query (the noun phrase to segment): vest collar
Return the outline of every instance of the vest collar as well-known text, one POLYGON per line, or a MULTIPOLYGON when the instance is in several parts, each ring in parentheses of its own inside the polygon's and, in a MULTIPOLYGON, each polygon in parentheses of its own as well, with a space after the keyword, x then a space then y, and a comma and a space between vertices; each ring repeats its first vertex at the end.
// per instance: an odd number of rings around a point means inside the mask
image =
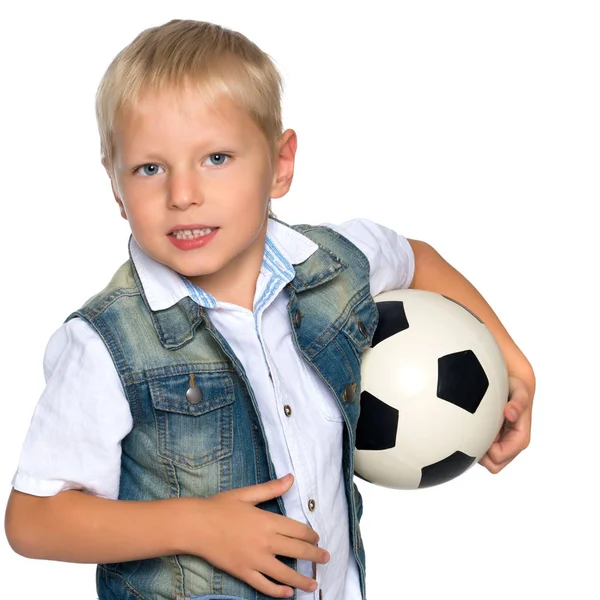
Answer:
POLYGON ((202 307, 192 300, 189 296, 185 296, 166 309, 154 310, 149 305, 135 262, 130 260, 132 273, 149 314, 161 345, 166 349, 178 349, 192 340, 196 329, 205 316, 202 307))
POLYGON ((294 266, 295 270, 295 278, 286 286, 295 292, 301 292, 315 287, 329 281, 338 275, 339 272, 345 268, 341 260, 322 247, 319 247, 307 260, 294 266))
MULTIPOLYGON (((167 349, 176 349, 183 346, 193 339, 196 329, 206 318, 206 311, 187 294, 166 309, 153 309, 150 305, 137 269, 136 262, 131 255, 131 243, 130 245, 130 261, 133 275, 145 303, 147 307, 161 345, 167 349)), ((316 287, 333 279, 345 266, 340 259, 322 246, 318 246, 315 250, 311 248, 308 257, 301 262, 294 265, 295 277, 285 286, 293 293, 298 293, 316 287)), ((293 229, 286 225, 292 233, 293 229)), ((314 243, 307 239, 310 244, 314 243)))

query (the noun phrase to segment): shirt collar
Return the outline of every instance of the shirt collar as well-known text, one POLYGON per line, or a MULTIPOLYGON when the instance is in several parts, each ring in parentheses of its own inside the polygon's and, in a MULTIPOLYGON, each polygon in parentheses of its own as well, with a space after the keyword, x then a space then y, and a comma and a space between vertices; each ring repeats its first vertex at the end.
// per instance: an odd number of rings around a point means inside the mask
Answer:
MULTIPOLYGON (((202 305, 209 308, 217 306, 218 302, 209 294, 198 288, 172 269, 148 256, 131 236, 129 245, 131 258, 138 273, 148 304, 153 311, 168 309, 187 296, 202 305)), ((318 245, 308 238, 283 223, 269 219, 267 226, 267 236, 261 269, 288 282, 294 278, 295 273, 293 265, 302 263, 318 249, 318 245)))

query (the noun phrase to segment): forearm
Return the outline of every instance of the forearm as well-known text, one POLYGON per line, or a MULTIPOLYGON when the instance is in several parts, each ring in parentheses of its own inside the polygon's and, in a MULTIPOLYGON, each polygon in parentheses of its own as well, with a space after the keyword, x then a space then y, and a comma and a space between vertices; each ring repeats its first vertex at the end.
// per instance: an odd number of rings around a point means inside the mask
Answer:
POLYGON ((533 370, 528 360, 509 334, 491 307, 473 285, 457 270, 451 265, 433 248, 424 242, 413 240, 409 240, 415 255, 415 273, 411 288, 438 292, 455 300, 468 308, 482 320, 491 331, 500 347, 507 365, 509 374, 518 377, 524 381, 533 397, 536 383, 533 370))
POLYGON ((179 543, 183 525, 182 512, 191 499, 172 499, 153 501, 125 501, 104 499, 77 491, 67 491, 49 498, 42 498, 13 491, 7 505, 5 526, 8 539, 14 551, 26 557, 81 563, 114 563, 170 555, 180 552, 179 543))

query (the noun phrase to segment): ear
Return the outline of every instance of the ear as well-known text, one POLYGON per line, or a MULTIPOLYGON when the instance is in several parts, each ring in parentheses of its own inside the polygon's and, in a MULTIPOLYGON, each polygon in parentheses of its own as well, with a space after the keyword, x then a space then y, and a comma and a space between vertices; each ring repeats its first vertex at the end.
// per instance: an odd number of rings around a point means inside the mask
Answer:
POLYGON ((125 210, 124 205, 121 199, 116 185, 114 171, 108 163, 107 158, 103 157, 101 162, 109 178, 111 183, 111 187, 114 197, 116 201, 119 206, 120 212, 123 219, 127 220, 127 216, 125 210))
POLYGON ((280 137, 278 144, 278 151, 275 160, 275 168, 273 182, 270 195, 271 198, 279 198, 283 196, 288 192, 291 185, 294 173, 295 156, 297 148, 297 137, 294 130, 288 128, 280 137))

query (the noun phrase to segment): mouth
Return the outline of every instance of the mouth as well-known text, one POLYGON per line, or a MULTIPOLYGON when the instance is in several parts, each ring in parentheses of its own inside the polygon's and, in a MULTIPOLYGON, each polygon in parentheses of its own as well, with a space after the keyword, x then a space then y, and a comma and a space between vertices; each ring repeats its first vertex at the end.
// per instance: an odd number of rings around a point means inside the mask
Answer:
POLYGON ((178 228, 171 231, 168 235, 181 240, 191 240, 203 237, 209 234, 219 228, 215 227, 211 227, 204 226, 200 227, 186 228, 178 228))

